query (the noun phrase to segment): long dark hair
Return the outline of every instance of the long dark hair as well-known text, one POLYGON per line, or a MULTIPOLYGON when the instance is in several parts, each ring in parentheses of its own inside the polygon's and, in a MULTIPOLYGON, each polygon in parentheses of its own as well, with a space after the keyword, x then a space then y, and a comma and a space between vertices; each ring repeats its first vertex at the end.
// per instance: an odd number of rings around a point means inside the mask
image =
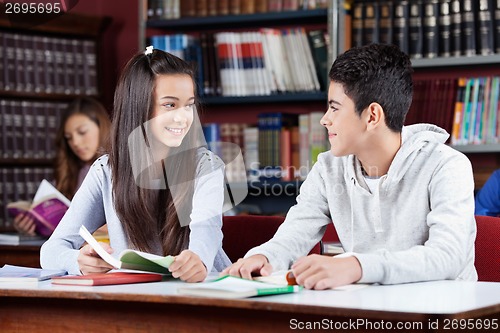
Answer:
POLYGON ((61 124, 56 135, 56 156, 54 174, 57 189, 69 199, 71 200, 76 192, 79 172, 83 165, 83 163, 70 147, 65 137, 64 131, 67 120, 72 116, 78 114, 85 115, 99 127, 99 138, 100 146, 94 157, 94 160, 109 148, 109 136, 111 124, 108 113, 102 104, 93 98, 89 97, 81 97, 72 101, 67 108, 61 119, 61 124))
POLYGON ((139 129, 139 133, 145 133, 144 124, 151 119, 154 109, 154 92, 155 82, 158 75, 173 75, 180 74, 187 75, 192 79, 196 95, 196 88, 193 71, 189 64, 177 57, 158 49, 147 55, 140 53, 134 56, 127 64, 122 73, 115 92, 110 154, 109 161, 112 172, 113 200, 115 209, 130 243, 137 249, 149 252, 155 252, 155 244, 161 243, 163 255, 176 255, 189 246, 189 227, 183 226, 179 223, 178 211, 191 211, 192 197, 194 190, 193 182, 189 182, 186 186, 177 186, 182 190, 173 192, 170 187, 174 180, 178 183, 188 179, 194 180, 196 167, 196 149, 185 149, 196 146, 197 126, 192 125, 180 147, 169 148, 169 160, 154 161, 145 135, 143 149, 132 149, 129 143, 129 137, 134 130, 139 129), (148 188, 140 178, 149 170, 161 166, 163 174, 170 179, 162 181, 162 188, 148 188), (146 171, 140 175, 134 174, 132 162, 146 164, 146 171))

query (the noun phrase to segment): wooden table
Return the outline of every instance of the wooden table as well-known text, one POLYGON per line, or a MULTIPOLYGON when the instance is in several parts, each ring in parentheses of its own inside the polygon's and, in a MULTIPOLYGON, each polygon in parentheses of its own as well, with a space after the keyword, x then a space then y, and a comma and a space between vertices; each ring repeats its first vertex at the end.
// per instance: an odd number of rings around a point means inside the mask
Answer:
POLYGON ((33 267, 40 268, 40 249, 41 245, 0 245, 0 268, 5 264, 33 267))
POLYGON ((182 296, 177 294, 177 287, 186 285, 181 282, 165 282, 95 287, 51 285, 47 280, 38 284, 0 283, 0 332, 46 331, 51 332, 260 332, 282 332, 300 328, 319 328, 337 330, 349 328, 363 332, 375 331, 382 332, 403 325, 406 332, 455 331, 447 329, 462 322, 471 325, 489 325, 491 329, 480 331, 495 332, 500 328, 500 283, 478 282, 441 281, 388 286, 373 286, 351 291, 315 291, 303 290, 299 293, 238 300, 230 300, 182 296))

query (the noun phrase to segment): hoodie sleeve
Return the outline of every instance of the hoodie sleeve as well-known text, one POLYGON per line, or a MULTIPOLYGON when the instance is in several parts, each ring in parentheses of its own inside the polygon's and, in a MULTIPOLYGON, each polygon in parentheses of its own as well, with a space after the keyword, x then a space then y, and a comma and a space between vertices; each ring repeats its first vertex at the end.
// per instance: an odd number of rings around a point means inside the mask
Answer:
MULTIPOLYGON (((454 279, 477 280, 477 275, 473 266, 474 256, 474 244, 476 229, 474 214, 474 202, 473 191, 474 187, 472 169, 470 162, 463 154, 455 154, 443 161, 433 172, 431 180, 428 185, 430 210, 425 221, 429 229, 428 239, 422 245, 418 245, 402 251, 390 251, 383 249, 368 253, 354 253, 361 265, 363 274, 360 282, 390 284, 435 280, 454 279)), ((412 218, 401 213, 401 218, 412 218)))
POLYGON ((475 203, 475 215, 496 216, 500 215, 500 170, 496 170, 489 178, 477 195, 475 203))
POLYGON ((269 241, 261 245, 250 250, 245 256, 245 258, 257 254, 261 254, 267 257, 274 270, 283 270, 288 269, 295 260, 302 256, 307 255, 310 251, 319 241, 322 237, 326 229, 326 225, 331 222, 326 198, 325 185, 321 175, 321 169, 324 167, 318 158, 318 162, 315 164, 300 188, 300 193, 297 198, 297 204, 290 209, 283 224, 279 228, 273 238, 269 241))

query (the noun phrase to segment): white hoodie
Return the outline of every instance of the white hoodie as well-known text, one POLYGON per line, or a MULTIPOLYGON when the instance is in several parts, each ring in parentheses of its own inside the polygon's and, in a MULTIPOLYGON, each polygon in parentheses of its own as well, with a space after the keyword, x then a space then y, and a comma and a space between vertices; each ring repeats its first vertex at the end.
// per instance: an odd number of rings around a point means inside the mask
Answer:
POLYGON ((322 153, 301 187, 297 202, 289 211, 285 221, 271 240, 249 251, 245 257, 257 254, 265 255, 275 270, 288 269, 296 259, 307 254, 322 237, 327 224, 333 222, 344 249, 356 256, 362 267, 362 277, 359 282, 390 284, 445 279, 478 280, 474 265, 474 246, 476 227, 474 216, 473 177, 471 164, 464 155, 444 144, 449 135, 441 128, 426 123, 402 127, 402 145, 391 164, 387 174, 380 178, 378 193, 372 194, 365 182, 358 159, 353 155, 335 157, 329 152, 322 153))

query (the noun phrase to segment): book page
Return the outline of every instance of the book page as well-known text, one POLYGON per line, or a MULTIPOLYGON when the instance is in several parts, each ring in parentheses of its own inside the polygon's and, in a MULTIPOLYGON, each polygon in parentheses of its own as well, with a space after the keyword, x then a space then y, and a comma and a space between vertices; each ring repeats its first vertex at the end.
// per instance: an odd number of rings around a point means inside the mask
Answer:
POLYGON ((17 215, 28 211, 31 207, 31 202, 25 201, 18 201, 14 202, 8 203, 6 207, 9 214, 13 217, 17 216, 17 215))
POLYGON ((33 205, 34 205, 51 197, 55 197, 61 200, 65 205, 69 207, 71 202, 60 192, 50 183, 47 180, 43 179, 38 188, 33 200, 33 205))
POLYGON ((107 252, 104 249, 90 233, 84 225, 83 224, 80 228, 79 233, 84 239, 99 255, 102 259, 111 265, 116 268, 121 268, 121 263, 120 261, 116 259, 107 252))
POLYGON ((65 275, 67 273, 65 271, 53 270, 20 266, 11 265, 5 264, 0 270, 0 282, 16 282, 35 281, 39 281, 46 280, 52 277, 65 275))
POLYGON ((134 269, 143 271, 152 272, 169 275, 171 274, 168 268, 175 259, 173 256, 167 256, 165 257, 157 255, 129 249, 121 252, 119 257, 121 262, 121 267, 127 269, 134 269))

